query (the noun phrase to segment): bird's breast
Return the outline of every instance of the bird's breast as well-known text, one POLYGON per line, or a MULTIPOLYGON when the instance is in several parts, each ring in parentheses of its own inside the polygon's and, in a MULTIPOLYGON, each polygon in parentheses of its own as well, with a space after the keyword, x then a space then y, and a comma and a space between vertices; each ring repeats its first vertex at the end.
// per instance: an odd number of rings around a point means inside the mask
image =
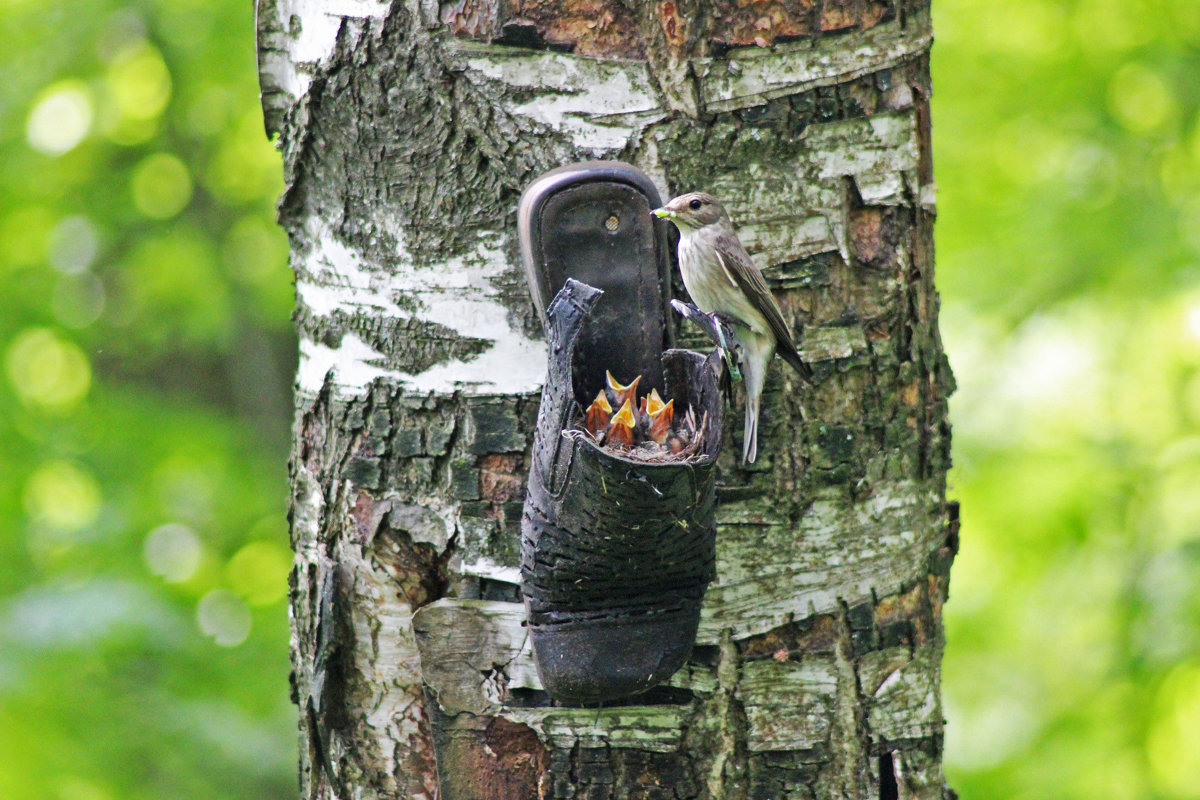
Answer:
POLYGON ((695 305, 706 313, 723 312, 743 321, 748 327, 765 334, 769 331, 769 325, 760 311, 752 305, 739 286, 730 279, 730 275, 722 264, 716 248, 710 243, 706 243, 699 234, 681 236, 678 248, 679 265, 684 284, 695 305))

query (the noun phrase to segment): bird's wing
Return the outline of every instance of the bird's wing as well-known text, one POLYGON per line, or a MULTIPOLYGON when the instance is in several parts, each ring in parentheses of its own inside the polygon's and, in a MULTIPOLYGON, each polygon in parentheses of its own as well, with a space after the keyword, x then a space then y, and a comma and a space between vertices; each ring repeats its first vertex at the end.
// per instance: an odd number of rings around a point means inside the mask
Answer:
POLYGON ((743 293, 766 320, 777 341, 778 352, 805 378, 812 374, 810 369, 801 359, 790 332, 762 274, 736 236, 728 232, 722 232, 717 235, 714 245, 726 274, 733 278, 743 293))

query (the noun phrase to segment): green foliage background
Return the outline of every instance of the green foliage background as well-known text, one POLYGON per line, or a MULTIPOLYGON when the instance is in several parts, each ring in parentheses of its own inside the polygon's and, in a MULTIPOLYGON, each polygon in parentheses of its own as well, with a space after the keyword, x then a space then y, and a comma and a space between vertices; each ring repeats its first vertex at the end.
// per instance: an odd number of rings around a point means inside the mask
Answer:
MULTIPOLYGON (((0 322, 0 796, 7 799, 294 798, 294 712, 287 699, 285 468, 295 353, 285 241, 273 223, 272 203, 281 189, 278 156, 264 137, 256 95, 252 10, 246 0, 0 1, 0 267, 5 287, 0 322)), ((1200 5, 1193 0, 935 0, 934 131, 939 185, 938 260, 945 338, 957 376, 953 494, 963 502, 962 553, 954 569, 945 672, 948 777, 964 798, 1200 798, 1200 5)))

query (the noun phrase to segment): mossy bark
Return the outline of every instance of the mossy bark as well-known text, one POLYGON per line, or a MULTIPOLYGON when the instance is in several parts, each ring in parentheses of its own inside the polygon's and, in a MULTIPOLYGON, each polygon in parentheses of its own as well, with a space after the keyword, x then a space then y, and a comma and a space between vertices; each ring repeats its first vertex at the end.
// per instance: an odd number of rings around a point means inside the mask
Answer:
MULTIPOLYGON (((950 445, 945 403, 953 382, 938 338, 933 266, 927 0, 773 0, 748 6, 723 0, 538 2, 481 1, 259 0, 260 65, 268 130, 279 133, 287 180, 279 217, 291 238, 301 344, 292 471, 294 689, 300 713, 302 791, 308 798, 942 798, 941 616, 956 539, 955 510, 944 501, 950 445), (515 209, 522 187, 547 169, 592 157, 621 158, 648 171, 664 195, 703 188, 724 200, 817 375, 807 390, 780 364, 772 369, 763 402, 758 463, 739 466, 740 412, 734 409, 718 474, 717 578, 709 587, 694 656, 669 684, 639 701, 596 709, 548 706, 531 662, 518 599, 519 525, 546 350, 517 256, 515 209)), ((694 331, 681 329, 680 341, 704 347, 694 331)))

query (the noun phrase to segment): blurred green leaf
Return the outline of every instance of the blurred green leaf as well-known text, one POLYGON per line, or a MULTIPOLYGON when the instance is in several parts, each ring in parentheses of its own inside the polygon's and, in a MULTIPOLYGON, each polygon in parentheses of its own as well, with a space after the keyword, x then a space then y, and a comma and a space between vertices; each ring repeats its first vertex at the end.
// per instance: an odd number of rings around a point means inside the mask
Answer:
POLYGON ((263 136, 258 110, 252 8, 241 2, 54 2, 1 4, 0 104, 0 270, 6 277, 5 311, 0 321, 0 550, 0 796, 7 800, 153 798, 290 798, 295 794, 295 711, 288 701, 286 473, 295 346, 289 318, 293 302, 285 238, 273 222, 273 203, 281 188, 279 156, 263 136))
POLYGON ((935 0, 934 136, 940 194, 937 234, 944 337, 961 388, 952 401, 956 459, 951 492, 962 501, 962 546, 948 606, 944 691, 948 718, 946 764, 950 782, 965 800, 992 798, 1200 798, 1189 717, 1190 688, 1171 689, 1165 705, 1163 683, 1200 658, 1200 428, 1200 83, 1200 7, 1191 0, 1022 0, 990 5, 964 0, 935 0))

